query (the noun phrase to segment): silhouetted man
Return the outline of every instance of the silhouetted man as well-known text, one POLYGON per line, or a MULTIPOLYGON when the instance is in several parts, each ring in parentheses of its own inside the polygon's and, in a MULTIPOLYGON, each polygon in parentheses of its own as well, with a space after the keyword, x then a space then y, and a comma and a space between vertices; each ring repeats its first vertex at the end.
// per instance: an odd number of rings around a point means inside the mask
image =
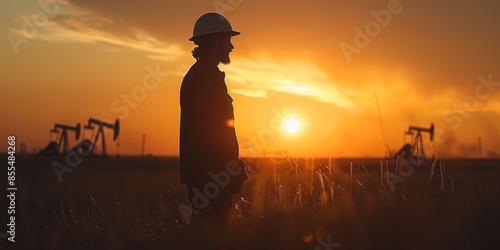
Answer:
POLYGON ((216 13, 208 13, 201 16, 194 25, 193 36, 189 40, 199 46, 192 50, 193 56, 196 60, 183 79, 180 94, 181 115, 180 136, 180 173, 181 183, 187 185, 189 200, 192 206, 192 214, 191 223, 199 225, 220 226, 224 227, 229 223, 232 204, 232 195, 239 193, 244 182, 248 179, 244 167, 244 162, 238 159, 239 155, 239 149, 234 127, 234 116, 231 96, 227 92, 227 88, 224 80, 225 74, 218 69, 218 63, 230 64, 229 54, 234 47, 231 42, 231 37, 241 33, 234 31, 226 18, 216 13))

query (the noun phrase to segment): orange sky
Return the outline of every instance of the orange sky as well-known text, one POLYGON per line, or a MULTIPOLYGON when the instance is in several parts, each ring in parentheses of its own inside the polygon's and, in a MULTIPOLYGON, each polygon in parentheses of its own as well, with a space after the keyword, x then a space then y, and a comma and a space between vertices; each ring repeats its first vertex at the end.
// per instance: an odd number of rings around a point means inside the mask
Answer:
MULTIPOLYGON (((285 151, 294 156, 319 157, 380 157, 386 153, 386 144, 393 152, 403 146, 404 134, 409 125, 425 127, 435 123, 437 134, 434 154, 457 157, 478 156, 477 138, 482 136, 482 155, 496 157, 500 154, 500 48, 500 34, 496 30, 500 22, 498 1, 325 1, 259 1, 255 0, 171 1, 108 0, 42 1, 7 0, 0 2, 0 26, 4 39, 0 39, 1 115, 0 133, 4 138, 12 134, 17 136, 18 144, 24 142, 30 151, 43 148, 48 142, 50 130, 56 122, 73 126, 77 123, 85 124, 90 117, 111 121, 121 118, 120 154, 140 154, 142 134, 146 134, 146 153, 157 155, 178 155, 179 103, 179 90, 182 77, 194 61, 190 54, 193 44, 187 40, 191 36, 194 23, 201 14, 220 10, 242 35, 233 38, 232 64, 219 66, 226 74, 226 82, 234 103, 237 133, 243 157, 250 154, 245 142, 252 144, 258 156, 275 155, 285 151), (288 136, 274 124, 286 115, 300 116, 302 133, 288 136), (378 98, 383 125, 381 129, 374 92, 378 98), (123 96, 129 96, 131 102, 126 102, 123 96)), ((110 130, 107 139, 109 154, 116 154, 117 147, 110 130)))

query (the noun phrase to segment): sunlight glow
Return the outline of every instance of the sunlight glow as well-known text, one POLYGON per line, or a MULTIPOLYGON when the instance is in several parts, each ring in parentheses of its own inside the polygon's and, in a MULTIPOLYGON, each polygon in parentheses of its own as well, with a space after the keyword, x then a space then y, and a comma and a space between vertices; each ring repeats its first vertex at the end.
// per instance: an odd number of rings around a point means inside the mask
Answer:
POLYGON ((291 133, 297 132, 299 128, 299 122, 295 119, 288 119, 285 123, 286 130, 291 133))
POLYGON ((327 73, 313 63, 291 60, 277 61, 267 56, 257 56, 256 59, 242 58, 233 62, 225 70, 227 74, 232 92, 254 98, 257 93, 249 91, 254 90, 260 91, 257 98, 268 98, 267 92, 291 94, 313 99, 325 103, 330 103, 346 109, 353 110, 359 108, 359 100, 353 99, 355 95, 349 94, 349 89, 344 87, 340 84, 332 81, 327 73))
POLYGON ((305 125, 305 123, 302 117, 296 114, 287 114, 281 119, 281 123, 280 126, 281 130, 285 135, 292 136, 296 136, 300 134, 304 131, 305 125))

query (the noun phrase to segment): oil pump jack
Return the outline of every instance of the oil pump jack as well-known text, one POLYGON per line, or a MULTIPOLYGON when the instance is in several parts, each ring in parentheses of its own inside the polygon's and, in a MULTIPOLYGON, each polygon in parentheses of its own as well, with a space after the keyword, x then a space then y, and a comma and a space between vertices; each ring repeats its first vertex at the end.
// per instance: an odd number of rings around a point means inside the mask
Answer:
POLYGON ((56 122, 53 129, 50 130, 49 140, 49 144, 43 149, 39 151, 38 155, 49 156, 56 156, 63 155, 67 154, 68 150, 68 137, 67 130, 74 131, 75 133, 75 140, 79 140, 81 129, 80 123, 73 127, 67 125, 57 124, 56 122), (51 141, 50 138, 53 133, 57 134, 61 133, 59 137, 59 142, 51 141), (62 154, 61 151, 61 146, 62 148, 62 154))
POLYGON ((411 143, 407 143, 395 154, 394 158, 396 158, 400 155, 408 159, 411 156, 420 155, 418 156, 425 158, 424 146, 422 138, 422 132, 429 133, 431 142, 434 137, 434 126, 431 122, 430 128, 425 128, 413 126, 409 126, 409 130, 405 132, 405 136, 411 136, 411 143), (416 132, 416 136, 415 133, 413 133, 416 132))
POLYGON ((102 156, 105 157, 107 156, 106 146, 105 141, 105 137, 103 129, 104 127, 108 128, 113 129, 113 140, 114 142, 117 138, 119 134, 119 121, 120 120, 116 119, 114 124, 112 124, 92 118, 89 118, 88 123, 88 124, 84 126, 85 129, 89 129, 93 130, 94 128, 93 124, 94 125, 98 126, 97 131, 95 135, 93 143, 90 144, 90 149, 92 153, 90 154, 95 155, 96 155, 95 148, 96 150, 97 143, 100 137, 101 141, 100 142, 102 146, 102 156))

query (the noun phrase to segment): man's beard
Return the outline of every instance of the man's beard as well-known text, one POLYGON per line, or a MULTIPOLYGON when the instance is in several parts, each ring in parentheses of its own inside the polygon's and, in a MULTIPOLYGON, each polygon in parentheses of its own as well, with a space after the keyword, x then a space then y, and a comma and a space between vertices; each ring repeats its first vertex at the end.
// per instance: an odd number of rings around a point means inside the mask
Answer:
POLYGON ((223 64, 227 65, 230 64, 231 60, 230 61, 229 53, 225 53, 221 52, 219 55, 219 61, 223 64))
POLYGON ((228 65, 226 64, 230 64, 231 61, 229 56, 229 52, 225 52, 225 51, 221 46, 218 51, 218 55, 219 61, 223 64, 228 65))

